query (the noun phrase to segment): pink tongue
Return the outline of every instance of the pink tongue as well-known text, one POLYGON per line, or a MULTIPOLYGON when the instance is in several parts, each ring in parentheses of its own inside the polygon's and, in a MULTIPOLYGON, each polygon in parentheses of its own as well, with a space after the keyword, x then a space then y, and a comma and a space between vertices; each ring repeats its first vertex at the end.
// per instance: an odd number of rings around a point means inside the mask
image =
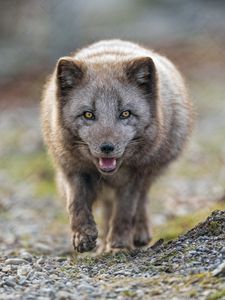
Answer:
POLYGON ((99 166, 102 170, 109 171, 114 170, 116 167, 116 159, 114 158, 99 158, 99 166))

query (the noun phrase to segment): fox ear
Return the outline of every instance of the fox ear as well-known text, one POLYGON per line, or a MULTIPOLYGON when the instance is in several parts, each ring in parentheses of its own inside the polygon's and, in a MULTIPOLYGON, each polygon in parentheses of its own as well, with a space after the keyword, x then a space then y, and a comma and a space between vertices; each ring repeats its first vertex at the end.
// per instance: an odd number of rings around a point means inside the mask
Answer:
POLYGON ((74 60, 70 57, 63 57, 58 61, 57 68, 57 79, 59 90, 60 88, 61 95, 65 96, 68 92, 78 84, 80 83, 84 75, 84 72, 83 67, 81 62, 74 60))
POLYGON ((129 62, 127 67, 126 70, 126 74, 129 80, 134 82, 145 89, 148 89, 154 86, 155 86, 156 80, 156 72, 155 65, 153 61, 150 57, 142 57, 133 60, 129 62))

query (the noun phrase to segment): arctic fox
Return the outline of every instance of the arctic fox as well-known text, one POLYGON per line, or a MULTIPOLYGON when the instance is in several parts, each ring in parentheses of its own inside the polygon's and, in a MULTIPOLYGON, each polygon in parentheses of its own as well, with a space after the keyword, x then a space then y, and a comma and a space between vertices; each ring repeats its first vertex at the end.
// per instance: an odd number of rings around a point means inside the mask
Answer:
POLYGON ((89 251, 95 248, 98 233, 92 211, 92 204, 98 198, 102 201, 105 211, 105 228, 106 251, 113 251, 147 245, 151 237, 148 224, 146 205, 148 191, 152 183, 165 167, 180 154, 191 130, 192 124, 192 106, 182 77, 175 66, 166 58, 148 49, 133 43, 119 40, 107 40, 98 42, 78 51, 73 56, 60 58, 45 88, 42 103, 42 121, 44 138, 55 164, 58 185, 62 195, 66 198, 72 232, 74 248, 79 252, 89 251))

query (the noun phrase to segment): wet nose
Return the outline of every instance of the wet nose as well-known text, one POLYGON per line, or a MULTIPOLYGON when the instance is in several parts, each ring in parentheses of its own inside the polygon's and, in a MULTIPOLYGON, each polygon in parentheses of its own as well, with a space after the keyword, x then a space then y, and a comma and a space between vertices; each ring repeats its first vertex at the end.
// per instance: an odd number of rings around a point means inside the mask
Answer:
POLYGON ((114 151, 114 147, 115 148, 113 144, 111 143, 104 143, 102 144, 101 144, 100 148, 102 152, 108 154, 113 151, 114 151))

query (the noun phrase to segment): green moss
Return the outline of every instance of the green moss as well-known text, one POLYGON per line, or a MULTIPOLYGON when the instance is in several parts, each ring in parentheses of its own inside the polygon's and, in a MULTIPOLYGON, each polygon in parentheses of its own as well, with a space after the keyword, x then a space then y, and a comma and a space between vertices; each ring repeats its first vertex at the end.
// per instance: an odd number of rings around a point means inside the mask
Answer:
POLYGON ((64 224, 68 224, 69 222, 69 220, 67 212, 63 209, 63 211, 59 211, 56 216, 54 220, 59 224, 61 225, 64 224))
MULTIPOLYGON (((160 226, 156 226, 153 230, 153 234, 154 240, 153 242, 161 238, 162 238, 167 241, 176 238, 180 235, 183 234, 198 224, 199 222, 204 221, 207 216, 213 211, 217 209, 221 210, 225 209, 225 204, 221 203, 216 203, 210 207, 204 209, 200 211, 197 211, 194 213, 183 216, 179 216, 172 219, 167 222, 167 223, 160 226)), ((217 222, 212 222, 210 225, 211 233, 216 235, 219 234, 219 230, 220 226, 217 222)))
POLYGON ((55 185, 53 181, 40 180, 35 187, 35 195, 40 198, 52 195, 55 195, 56 191, 56 189, 55 185))
POLYGON ((6 171, 12 179, 12 180, 16 185, 20 182, 25 182, 29 185, 31 183, 34 188, 34 194, 39 197, 48 196, 54 194, 55 190, 54 178, 54 174, 52 165, 47 155, 43 150, 39 152, 35 152, 30 154, 15 153, 8 158, 6 154, 0 161, 0 168, 6 171))
POLYGON ((45 233, 49 235, 50 234, 54 236, 67 234, 67 231, 69 227, 69 219, 68 214, 63 206, 60 211, 60 209, 55 212, 57 212, 52 220, 45 229, 46 230, 45 233))
POLYGON ((72 259, 71 264, 76 266, 79 265, 94 266, 98 263, 102 263, 104 266, 104 267, 103 271, 114 265, 120 263, 125 263, 132 259, 129 253, 121 251, 115 254, 112 254, 108 253, 99 255, 93 254, 95 256, 90 256, 90 253, 85 253, 81 255, 79 254, 75 254, 75 252, 72 256, 72 259))
POLYGON ((125 253, 127 252, 122 251, 120 252, 119 252, 115 254, 114 255, 114 260, 118 263, 123 263, 127 262, 129 254, 125 253))
POLYGON ((57 269, 66 275, 64 276, 67 276, 74 280, 76 280, 79 276, 80 272, 78 268, 73 267, 72 272, 71 271, 71 265, 66 265, 61 267, 60 267, 57 269))
POLYGON ((79 265, 83 264, 88 266, 92 266, 96 265, 97 261, 98 263, 98 258, 90 256, 91 255, 85 254, 81 257, 80 255, 73 254, 72 258, 72 262, 71 262, 73 266, 79 264, 79 265))
POLYGON ((197 291, 195 290, 191 290, 189 293, 189 297, 194 298, 197 296, 197 291))
POLYGON ((189 276, 185 284, 188 286, 192 284, 194 284, 198 282, 202 282, 206 279, 204 278, 210 278, 211 281, 211 277, 212 278, 210 274, 206 272, 207 273, 202 273, 190 275, 189 276))
POLYGON ((217 291, 216 292, 209 295, 206 299, 209 300, 216 300, 220 299, 225 296, 225 289, 217 291))
POLYGON ((125 290, 124 292, 123 290, 123 295, 127 297, 132 298, 136 296, 136 293, 134 291, 130 290, 125 290))
POLYGON ((170 272, 170 269, 172 272, 172 264, 171 266, 170 261, 177 255, 177 251, 175 250, 167 252, 163 252, 153 264, 156 266, 161 266, 157 269, 163 271, 170 272), (167 265, 166 266, 162 266, 162 263, 166 261, 167 263, 167 265))
POLYGON ((211 221, 208 226, 208 230, 211 234, 215 235, 219 235, 221 232, 221 224, 219 222, 215 221, 211 221))

